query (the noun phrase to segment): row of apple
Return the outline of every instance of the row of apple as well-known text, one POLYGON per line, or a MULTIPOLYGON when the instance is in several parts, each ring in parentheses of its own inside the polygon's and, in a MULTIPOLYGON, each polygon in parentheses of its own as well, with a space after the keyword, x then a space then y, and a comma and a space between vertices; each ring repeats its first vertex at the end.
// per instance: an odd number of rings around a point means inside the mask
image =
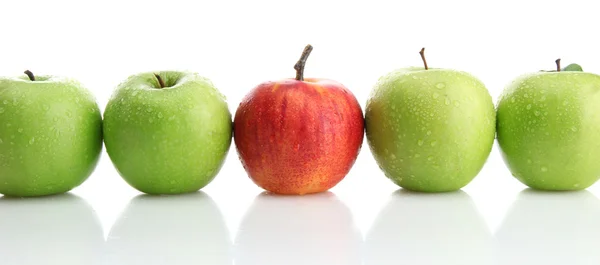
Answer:
POLYGON ((82 184, 95 169, 104 143, 111 161, 124 180, 139 191, 151 194, 175 194, 196 191, 210 183, 220 171, 233 139, 240 159, 250 178, 263 189, 280 194, 306 194, 326 191, 341 181, 351 169, 362 146, 365 129, 368 144, 377 163, 386 176, 399 186, 414 191, 441 192, 461 189, 477 175, 485 163, 496 137, 508 168, 517 179, 533 188, 547 190, 576 190, 588 188, 600 178, 600 140, 600 75, 586 73, 575 63, 561 69, 560 60, 556 60, 556 70, 535 72, 520 76, 507 86, 495 108, 491 96, 481 81, 466 72, 428 67, 423 48, 420 53, 424 66, 396 70, 384 76, 376 83, 368 100, 364 114, 355 96, 340 83, 326 79, 304 78, 304 65, 313 47, 308 44, 295 66, 296 78, 261 83, 241 101, 232 120, 225 98, 209 80, 195 73, 171 71, 144 73, 131 76, 116 88, 105 109, 103 117, 93 95, 75 80, 51 76, 36 76, 28 70, 25 76, 0 78, 0 193, 11 196, 39 196, 66 192, 82 184))

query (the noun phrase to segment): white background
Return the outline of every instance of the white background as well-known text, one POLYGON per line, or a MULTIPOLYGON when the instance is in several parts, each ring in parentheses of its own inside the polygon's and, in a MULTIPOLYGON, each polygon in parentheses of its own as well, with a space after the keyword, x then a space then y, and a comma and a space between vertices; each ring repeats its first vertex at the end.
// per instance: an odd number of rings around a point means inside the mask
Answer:
MULTIPOLYGON (((71 193, 79 197, 59 196, 33 200, 0 200, 0 264, 234 264, 284 264, 456 264, 600 264, 600 200, 600 183, 583 192, 542 194, 528 191, 507 171, 496 147, 478 177, 461 192, 436 195, 395 192, 399 188, 386 179, 373 160, 365 141, 361 154, 347 178, 327 194, 297 198, 256 198, 261 192, 245 174, 232 145, 226 164, 216 179, 203 190, 204 194, 169 197, 141 197, 118 176, 106 154, 89 180, 71 193)), ((304 73, 308 77, 323 77, 340 81, 353 91, 363 107, 376 79, 395 68, 422 65, 417 51, 425 47, 430 67, 452 68, 467 71, 483 80, 495 102, 505 85, 518 75, 543 69, 554 70, 554 60, 561 57, 564 65, 577 61, 586 71, 600 73, 598 26, 598 10, 593 1, 373 1, 175 1, 54 1, 33 0, 0 2, 0 75, 20 75, 27 68, 37 74, 65 75, 79 80, 95 93, 102 110, 116 85, 130 75, 151 70, 192 70, 210 78, 226 96, 232 114, 244 95, 261 82, 295 76, 293 67, 306 43, 315 46, 304 73)))

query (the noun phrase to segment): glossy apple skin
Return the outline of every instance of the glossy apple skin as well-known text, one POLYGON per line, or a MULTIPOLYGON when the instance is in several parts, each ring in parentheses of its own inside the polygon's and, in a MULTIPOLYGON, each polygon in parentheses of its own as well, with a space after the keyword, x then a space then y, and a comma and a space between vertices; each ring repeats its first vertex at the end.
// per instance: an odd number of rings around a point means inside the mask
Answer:
POLYGON ((374 87, 368 101, 365 115, 367 140, 376 161, 387 177, 403 188, 415 191, 428 192, 442 192, 458 190, 470 183, 479 172, 490 154, 495 135, 495 112, 492 99, 484 84, 468 73, 446 69, 405 68, 394 71, 381 78, 374 87))
POLYGON ((503 159, 515 178, 531 188, 543 190, 579 190, 587 188, 597 181, 600 176, 600 164, 597 160, 600 156, 600 75, 581 72, 540 72, 519 76, 504 89, 497 106, 497 137, 503 159))
POLYGON ((106 150, 112 162, 123 179, 134 188, 147 194, 177 194, 197 191, 210 183, 220 171, 230 147, 232 135, 232 121, 225 97, 214 86, 211 81, 195 73, 171 71, 158 72, 168 87, 159 88, 154 73, 142 73, 131 76, 117 87, 107 105, 104 115, 104 130, 106 150))
POLYGON ((353 165, 362 145, 364 133, 364 120, 361 108, 353 94, 339 82, 323 79, 306 79, 300 82, 292 78, 280 81, 262 83, 255 88, 243 99, 236 112, 234 123, 234 139, 240 159, 250 178, 259 186, 268 191, 281 194, 305 194, 323 192, 333 187, 345 177, 353 165))
POLYGON ((102 148, 102 119, 99 107, 92 93, 75 80, 61 77, 40 75, 36 77, 36 81, 30 81, 26 76, 10 78, 0 78, 0 193, 11 196, 25 197, 51 195, 67 192, 83 183, 93 172, 99 159, 102 148))

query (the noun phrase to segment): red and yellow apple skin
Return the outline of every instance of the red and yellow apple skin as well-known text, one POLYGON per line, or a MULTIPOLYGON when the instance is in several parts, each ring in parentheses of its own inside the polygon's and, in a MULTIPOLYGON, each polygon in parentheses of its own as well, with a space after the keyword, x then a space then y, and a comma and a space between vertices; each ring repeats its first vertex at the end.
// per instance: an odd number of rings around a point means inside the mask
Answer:
POLYGON ((362 146, 364 131, 364 119, 362 110, 354 95, 340 83, 325 79, 308 78, 301 81, 294 79, 287 79, 275 82, 265 82, 253 89, 241 102, 236 112, 234 122, 234 139, 240 160, 249 176, 257 185, 270 192, 281 194, 295 194, 300 195, 326 191, 338 184, 347 174, 353 165, 362 146))

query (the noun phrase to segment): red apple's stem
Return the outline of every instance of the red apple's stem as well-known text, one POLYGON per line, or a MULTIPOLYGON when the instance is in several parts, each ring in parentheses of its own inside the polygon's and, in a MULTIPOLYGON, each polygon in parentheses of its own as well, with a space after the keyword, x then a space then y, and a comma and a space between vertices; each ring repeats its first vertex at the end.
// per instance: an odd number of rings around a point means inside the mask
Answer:
POLYGON ((303 81, 304 79, 304 70, 306 62, 307 59, 311 52, 313 48, 309 43, 305 48, 298 62, 295 64, 294 68, 296 71, 296 80, 303 81))
POLYGON ((560 64, 561 60, 560 58, 555 61, 556 63, 557 68, 557 72, 560 72, 561 70, 561 66, 560 64))
POLYGON ((33 73, 29 70, 27 70, 23 72, 28 76, 31 81, 35 81, 35 77, 33 73))
POLYGON ((154 75, 158 81, 160 88, 164 88, 165 86, 163 79, 160 77, 161 76, 155 73, 154 75))
POLYGON ((422 48, 419 53, 420 53, 425 69, 426 70, 428 70, 428 67, 427 62, 425 56, 425 48, 422 48))

